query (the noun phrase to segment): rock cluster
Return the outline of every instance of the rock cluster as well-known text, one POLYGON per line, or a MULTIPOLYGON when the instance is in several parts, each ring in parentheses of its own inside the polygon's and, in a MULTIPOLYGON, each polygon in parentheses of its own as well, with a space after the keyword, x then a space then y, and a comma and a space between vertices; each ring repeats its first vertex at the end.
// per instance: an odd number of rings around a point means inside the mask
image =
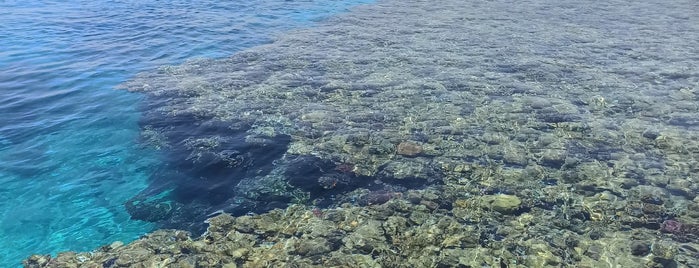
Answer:
POLYGON ((453 211, 428 204, 435 201, 434 192, 414 191, 405 198, 396 198, 380 205, 361 207, 346 205, 336 209, 324 210, 312 209, 301 206, 292 206, 284 210, 275 210, 265 214, 235 217, 225 214, 210 218, 206 234, 192 238, 189 233, 175 230, 162 230, 147 235, 138 240, 126 245, 117 242, 88 253, 65 252, 55 257, 40 255, 33 256, 24 261, 25 267, 287 267, 460 267, 478 266, 537 267, 569 266, 586 267, 656 265, 675 265, 678 260, 689 266, 697 264, 695 243, 685 244, 682 249, 670 240, 653 240, 652 232, 595 234, 607 224, 583 218, 585 228, 581 230, 571 229, 549 219, 542 221, 537 220, 538 209, 534 208, 529 212, 512 212, 516 197, 502 195, 477 197, 457 200, 452 203, 453 211), (507 213, 491 218, 485 216, 494 203, 507 204, 507 213))

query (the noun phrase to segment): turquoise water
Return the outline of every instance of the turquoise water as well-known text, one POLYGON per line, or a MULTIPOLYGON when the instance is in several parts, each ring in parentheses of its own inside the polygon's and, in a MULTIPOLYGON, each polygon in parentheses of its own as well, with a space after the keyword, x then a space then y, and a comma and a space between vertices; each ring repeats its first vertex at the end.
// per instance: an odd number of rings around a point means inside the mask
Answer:
POLYGON ((130 241, 156 227, 149 223, 132 220, 122 204, 147 186, 149 175, 162 166, 159 153, 139 145, 139 103, 141 95, 113 88, 141 71, 167 64, 177 64, 194 57, 223 57, 241 49, 268 42, 275 34, 296 27, 303 27, 332 14, 370 0, 324 1, 249 1, 230 3, 207 1, 194 4, 183 1, 87 1, 83 2, 39 1, 0 1, 0 268, 19 265, 20 260, 33 253, 54 253, 68 250, 85 251, 116 240, 130 241))

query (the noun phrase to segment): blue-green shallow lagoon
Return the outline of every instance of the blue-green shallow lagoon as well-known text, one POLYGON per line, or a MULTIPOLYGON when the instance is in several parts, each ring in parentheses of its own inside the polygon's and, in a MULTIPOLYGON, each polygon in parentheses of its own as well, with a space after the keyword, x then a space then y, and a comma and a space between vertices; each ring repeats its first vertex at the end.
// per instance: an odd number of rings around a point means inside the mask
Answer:
POLYGON ((82 2, 42 1, 0 1, 0 267, 20 266, 20 260, 33 253, 54 253, 67 250, 84 251, 118 240, 128 242, 155 228, 152 224, 130 219, 123 206, 124 202, 146 187, 149 174, 162 167, 158 153, 139 145, 138 106, 141 95, 113 89, 139 72, 167 64, 176 64, 193 57, 222 57, 248 47, 268 42, 277 33, 297 27, 303 27, 323 18, 369 0, 327 1, 251 1, 224 3, 213 1, 191 3, 180 1, 96 1, 82 2))

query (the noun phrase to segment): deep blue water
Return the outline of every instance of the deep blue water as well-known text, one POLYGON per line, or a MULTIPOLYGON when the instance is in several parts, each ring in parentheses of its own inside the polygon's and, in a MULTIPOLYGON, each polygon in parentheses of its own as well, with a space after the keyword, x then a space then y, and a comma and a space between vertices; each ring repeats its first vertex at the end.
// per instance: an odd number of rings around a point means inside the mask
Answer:
POLYGON ((139 103, 143 96, 113 88, 139 72, 167 64, 176 64, 193 57, 223 57, 242 49, 270 41, 274 34, 296 27, 305 27, 322 18, 370 0, 302 1, 270 1, 255 0, 230 2, 208 1, 193 3, 186 1, 0 1, 0 267, 18 266, 22 259, 33 253, 54 253, 68 250, 85 251, 116 240, 128 242, 156 227, 149 223, 132 220, 122 204, 147 186, 149 175, 161 166, 158 152, 139 145, 139 103))

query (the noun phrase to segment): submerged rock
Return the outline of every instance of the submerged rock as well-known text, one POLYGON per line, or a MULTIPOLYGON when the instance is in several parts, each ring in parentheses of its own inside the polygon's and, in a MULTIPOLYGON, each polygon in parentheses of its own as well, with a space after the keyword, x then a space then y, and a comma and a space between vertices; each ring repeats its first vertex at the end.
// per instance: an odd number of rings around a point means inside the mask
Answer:
POLYGON ((499 212, 503 214, 513 214, 519 209, 522 202, 520 198, 516 196, 512 195, 500 194, 495 194, 497 195, 484 196, 483 199, 486 207, 495 211, 499 212))
POLYGON ((408 141, 404 141, 400 143, 399 143, 396 150, 397 154, 407 156, 416 156, 420 154, 423 150, 421 145, 414 142, 408 141))
POLYGON ((651 250, 651 248, 650 244, 644 242, 638 241, 633 241, 630 246, 631 254, 635 256, 645 256, 649 254, 651 250))

